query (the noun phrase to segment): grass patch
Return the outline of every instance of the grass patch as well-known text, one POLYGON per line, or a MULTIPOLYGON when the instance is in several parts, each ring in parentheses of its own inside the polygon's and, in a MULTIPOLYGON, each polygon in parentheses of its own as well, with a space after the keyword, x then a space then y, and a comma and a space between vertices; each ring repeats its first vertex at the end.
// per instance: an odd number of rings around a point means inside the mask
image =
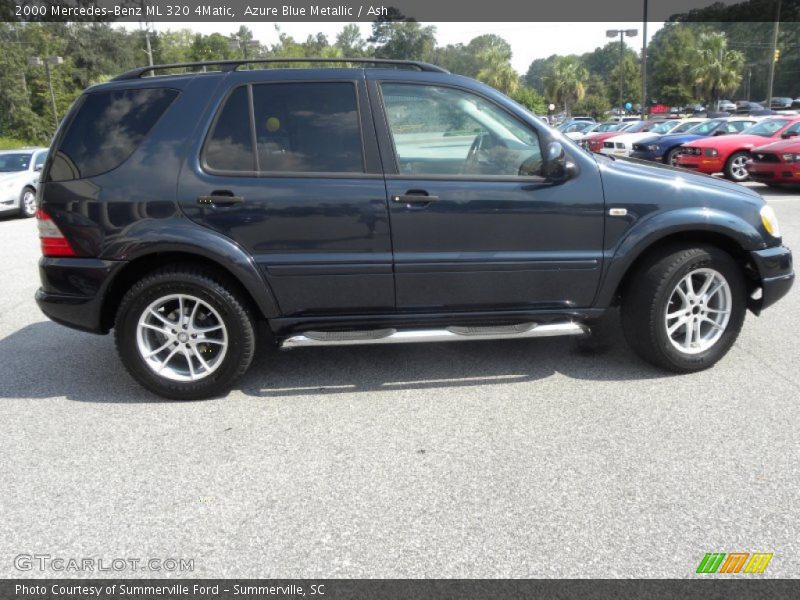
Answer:
POLYGON ((0 137, 0 150, 10 150, 27 147, 31 147, 37 145, 23 140, 6 137, 0 137))

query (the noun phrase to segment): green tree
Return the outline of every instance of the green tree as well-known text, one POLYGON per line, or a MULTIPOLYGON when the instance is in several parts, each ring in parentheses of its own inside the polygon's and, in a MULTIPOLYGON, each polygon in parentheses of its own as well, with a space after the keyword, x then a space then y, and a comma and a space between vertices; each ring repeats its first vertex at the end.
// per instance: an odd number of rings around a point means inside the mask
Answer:
POLYGON ((547 105, 544 98, 533 89, 525 86, 519 86, 517 90, 511 94, 511 98, 535 114, 540 115, 546 114, 547 110, 547 105))
POLYGON ((614 105, 620 106, 627 102, 634 104, 640 103, 641 91, 640 66, 638 60, 630 55, 626 55, 621 65, 618 63, 612 70, 609 76, 607 87, 609 96, 614 99, 614 105), (620 99, 620 68, 622 68, 622 96, 620 99))
POLYGON ((524 77, 524 84, 529 87, 534 89, 540 94, 546 94, 545 78, 552 69, 552 66, 559 57, 558 55, 552 55, 544 59, 536 59, 532 61, 524 77))
POLYGON ((380 58, 414 60, 431 60, 436 41, 435 37, 436 28, 432 26, 422 26, 414 21, 392 22, 378 21, 373 24, 373 32, 369 39, 370 43, 375 44, 374 51, 375 57, 380 58))
POLYGON ((363 57, 367 55, 366 45, 358 25, 354 23, 350 23, 345 26, 336 38, 335 46, 340 50, 342 56, 349 57, 363 57))
POLYGON ((713 32, 701 34, 698 43, 692 70, 696 83, 705 97, 716 105, 720 99, 722 94, 727 94, 736 90, 741 80, 745 57, 740 51, 728 49, 727 38, 724 33, 713 32))
POLYGON ((544 78, 547 97, 556 104, 564 106, 565 111, 569 114, 571 106, 583 99, 586 90, 585 85, 589 75, 586 67, 578 57, 570 56, 557 58, 544 78))
POLYGON ((160 33, 151 38, 154 55, 154 62, 157 64, 165 64, 187 62, 191 60, 191 49, 195 35, 190 29, 182 29, 175 31, 168 31, 160 33))
POLYGON ((481 67, 477 74, 477 79, 507 94, 513 94, 519 87, 519 75, 513 68, 510 63, 510 52, 507 54, 497 47, 491 47, 484 50, 478 57, 481 67))
POLYGON ((573 110, 575 114, 591 116, 597 120, 603 119, 611 107, 610 103, 605 95, 587 93, 583 98, 574 105, 573 110))
POLYGON ((196 34, 189 53, 191 61, 205 61, 222 60, 236 58, 240 58, 240 52, 232 48, 230 42, 230 38, 218 33, 214 33, 207 36, 200 34, 196 34))
POLYGON ((690 67, 697 52, 697 36, 695 28, 681 23, 668 23, 655 34, 648 48, 648 64, 650 96, 658 102, 674 106, 684 106, 695 100, 695 79, 690 67))

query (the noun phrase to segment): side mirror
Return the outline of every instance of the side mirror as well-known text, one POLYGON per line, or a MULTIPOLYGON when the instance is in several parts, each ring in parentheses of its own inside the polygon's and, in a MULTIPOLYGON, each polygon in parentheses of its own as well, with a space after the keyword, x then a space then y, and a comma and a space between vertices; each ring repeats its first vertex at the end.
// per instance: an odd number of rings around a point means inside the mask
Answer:
POLYGON ((34 171, 41 172, 43 168, 43 164, 39 164, 34 166, 34 171))
POLYGON ((552 183, 562 183, 573 177, 577 171, 576 165, 568 160, 562 144, 556 140, 548 144, 546 150, 543 168, 543 174, 546 180, 552 183))
POLYGON ((781 134, 781 138, 784 139, 788 139, 800 135, 800 132, 796 131, 788 131, 781 134))
POLYGON ((716 136, 726 135, 727 133, 727 131, 723 130, 716 130, 713 135, 716 136))

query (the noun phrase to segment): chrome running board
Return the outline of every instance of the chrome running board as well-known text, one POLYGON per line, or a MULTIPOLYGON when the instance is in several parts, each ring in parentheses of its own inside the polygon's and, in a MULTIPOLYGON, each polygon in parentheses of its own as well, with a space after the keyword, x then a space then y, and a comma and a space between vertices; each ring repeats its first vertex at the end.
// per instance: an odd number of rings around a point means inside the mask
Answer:
POLYGON ((517 339, 574 335, 582 335, 589 332, 588 328, 578 322, 564 322, 540 324, 529 323, 501 326, 453 326, 441 329, 423 329, 399 330, 391 328, 372 330, 340 331, 310 331, 286 338, 279 344, 282 349, 303 347, 406 343, 512 339, 517 339))

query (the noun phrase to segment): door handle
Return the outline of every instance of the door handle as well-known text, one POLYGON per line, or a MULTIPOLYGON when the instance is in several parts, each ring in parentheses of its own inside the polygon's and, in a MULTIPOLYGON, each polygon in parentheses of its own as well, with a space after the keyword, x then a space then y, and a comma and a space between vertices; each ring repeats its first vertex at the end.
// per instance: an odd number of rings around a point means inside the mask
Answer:
POLYGON ((230 206, 244 202, 244 197, 234 195, 231 191, 224 190, 212 192, 210 195, 202 195, 197 197, 197 203, 201 205, 208 205, 220 207, 230 206))
POLYGON ((421 190, 411 190, 401 195, 394 195, 390 198, 393 202, 403 204, 427 204, 438 200, 439 196, 430 195, 427 191, 421 190))

